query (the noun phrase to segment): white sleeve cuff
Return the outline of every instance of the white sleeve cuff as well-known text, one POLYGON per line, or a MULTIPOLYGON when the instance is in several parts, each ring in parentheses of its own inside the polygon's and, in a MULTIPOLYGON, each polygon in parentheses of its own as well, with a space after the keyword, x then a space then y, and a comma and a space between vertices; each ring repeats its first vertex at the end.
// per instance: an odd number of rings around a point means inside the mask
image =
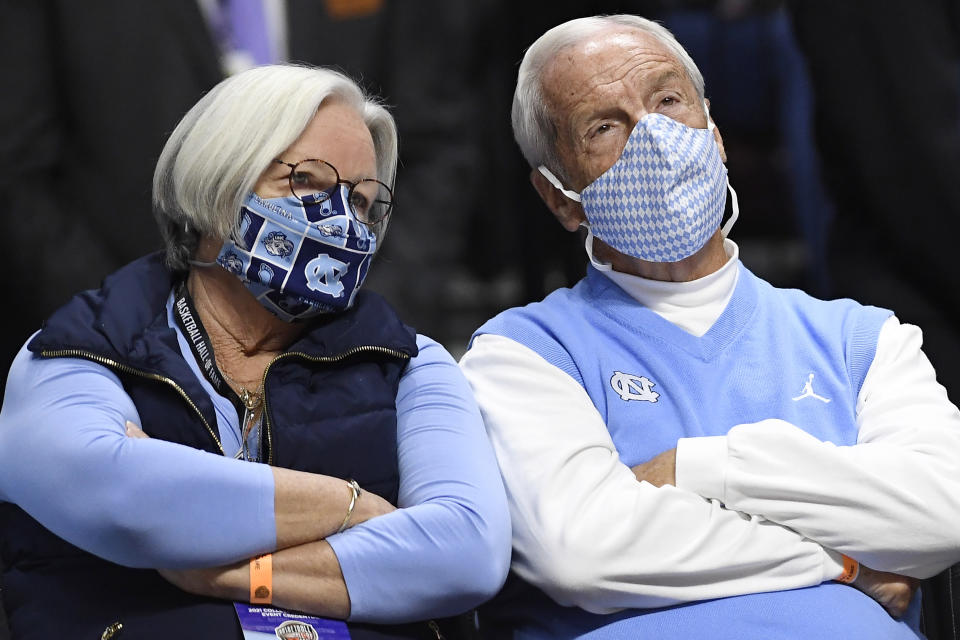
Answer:
POLYGON ((844 566, 842 556, 839 552, 823 548, 823 567, 824 571, 823 576, 823 582, 834 580, 842 574, 844 570, 844 566))
POLYGON ((725 490, 725 475, 727 452, 727 436, 709 436, 708 437, 682 438, 677 440, 675 478, 677 487, 707 498, 717 499, 723 502, 725 490))

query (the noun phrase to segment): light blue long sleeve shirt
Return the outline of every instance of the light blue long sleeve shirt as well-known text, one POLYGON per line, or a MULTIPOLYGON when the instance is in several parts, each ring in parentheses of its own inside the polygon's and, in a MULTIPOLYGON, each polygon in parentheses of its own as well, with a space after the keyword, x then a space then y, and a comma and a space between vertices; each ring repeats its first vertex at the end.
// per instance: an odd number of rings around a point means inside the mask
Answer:
MULTIPOLYGON (((132 567, 181 568, 224 565, 275 549, 274 482, 269 466, 230 458, 239 447, 239 420, 233 405, 210 389, 181 334, 181 350, 215 403, 220 434, 227 456, 219 456, 161 440, 127 438, 125 421, 141 424, 135 406, 112 371, 90 361, 68 358, 41 359, 22 348, 10 370, 0 421, 0 500, 16 503, 54 533, 85 550, 116 563, 132 567)), ((372 622, 398 622, 455 613, 474 606, 497 590, 505 578, 510 558, 510 523, 500 474, 469 387, 447 350, 427 337, 417 336, 419 355, 410 361, 401 378, 397 398, 400 509, 327 538, 338 558, 351 600, 352 620, 372 622)))

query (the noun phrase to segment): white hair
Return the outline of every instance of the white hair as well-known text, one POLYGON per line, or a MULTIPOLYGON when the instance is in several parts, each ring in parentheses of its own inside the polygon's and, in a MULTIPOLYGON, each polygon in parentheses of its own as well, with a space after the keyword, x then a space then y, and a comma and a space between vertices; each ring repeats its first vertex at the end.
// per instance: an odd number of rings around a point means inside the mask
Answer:
POLYGON ((393 187, 397 163, 397 133, 393 118, 377 100, 369 96, 351 79, 337 71, 303 65, 284 64, 257 67, 222 80, 188 111, 170 136, 159 158, 153 179, 153 208, 165 243, 167 265, 173 269, 186 269, 203 234, 226 240, 236 224, 241 203, 270 164, 301 135, 324 101, 335 99, 355 109, 371 132, 376 156, 378 178, 393 187))
POLYGON ((545 69, 562 50, 575 45, 598 33, 618 26, 635 28, 653 36, 667 48, 684 68, 695 89, 698 99, 702 104, 705 93, 703 77, 692 58, 667 29, 658 23, 635 15, 620 14, 616 15, 603 15, 573 19, 550 29, 537 39, 526 51, 518 71, 518 78, 512 105, 512 123, 515 139, 530 167, 545 166, 552 172, 563 179, 565 172, 558 159, 555 146, 557 131, 544 99, 542 80, 545 69))

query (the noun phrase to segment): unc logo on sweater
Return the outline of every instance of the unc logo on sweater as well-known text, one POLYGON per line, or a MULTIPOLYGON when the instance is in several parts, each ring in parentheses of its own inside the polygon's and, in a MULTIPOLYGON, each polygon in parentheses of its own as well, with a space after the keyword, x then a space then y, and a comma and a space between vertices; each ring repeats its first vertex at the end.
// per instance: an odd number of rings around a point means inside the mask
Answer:
POLYGON ((610 380, 611 387, 619 394, 621 399, 625 401, 635 400, 656 403, 660 394, 653 391, 654 383, 644 376, 637 376, 624 373, 616 370, 610 380))

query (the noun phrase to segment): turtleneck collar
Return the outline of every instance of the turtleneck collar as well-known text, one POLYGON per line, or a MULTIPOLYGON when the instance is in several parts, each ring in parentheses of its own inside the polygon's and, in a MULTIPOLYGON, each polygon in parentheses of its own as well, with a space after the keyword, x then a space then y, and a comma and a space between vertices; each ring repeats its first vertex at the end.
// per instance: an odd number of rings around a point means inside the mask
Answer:
POLYGON ((734 293, 739 278, 739 248, 732 240, 725 239, 723 246, 728 258, 723 267, 707 276, 688 282, 673 282, 653 280, 611 270, 600 271, 639 303, 685 331, 698 337, 703 336, 713 325, 723 312, 734 293))

